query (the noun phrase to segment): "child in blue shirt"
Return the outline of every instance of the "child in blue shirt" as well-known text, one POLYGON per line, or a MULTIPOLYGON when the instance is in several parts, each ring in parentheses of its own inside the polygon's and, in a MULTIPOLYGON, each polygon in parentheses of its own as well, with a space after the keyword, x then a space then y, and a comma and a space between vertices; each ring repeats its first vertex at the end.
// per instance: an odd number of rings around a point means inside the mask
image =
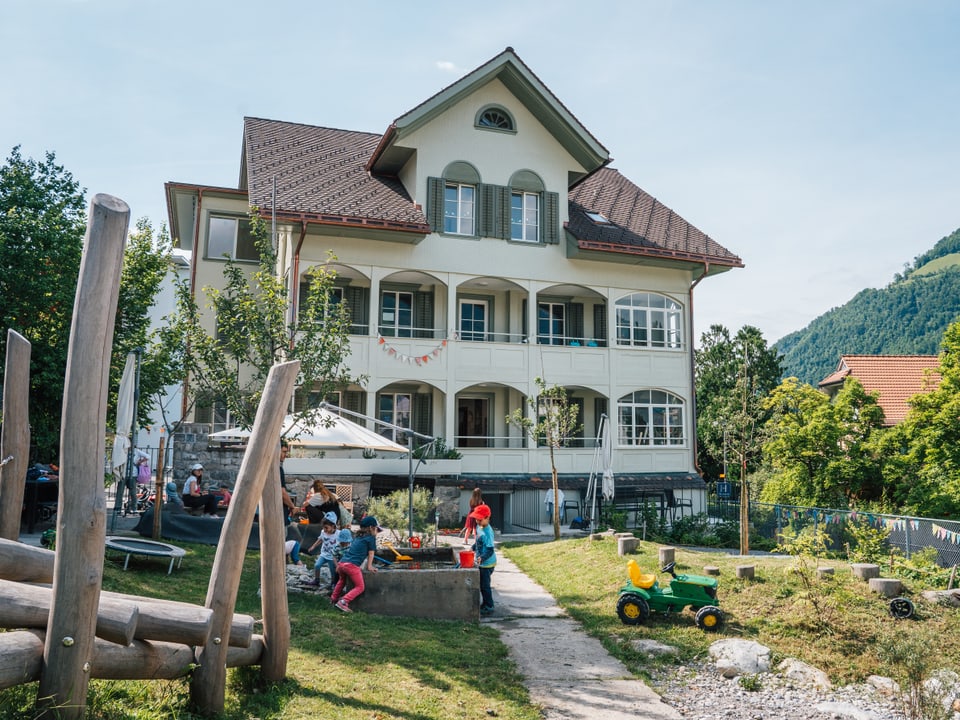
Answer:
POLYGON ((475 554, 480 576, 481 605, 480 610, 481 615, 491 615, 494 610, 494 604, 492 592, 492 574, 495 568, 497 559, 495 554, 493 529, 490 525, 491 509, 487 504, 480 504, 469 514, 476 522, 476 541, 473 547, 475 554))
POLYGON ((325 516, 322 523, 322 529, 315 542, 307 551, 310 555, 319 545, 320 551, 315 563, 314 572, 314 580, 308 584, 319 585, 321 580, 320 568, 327 567, 330 577, 330 590, 332 590, 337 580, 335 552, 338 548, 338 534, 336 526, 337 516, 329 511, 325 516))
POLYGON ((360 528, 356 537, 345 551, 340 562, 337 566, 338 580, 330 600, 343 612, 352 612, 349 604, 364 591, 365 587, 361 565, 366 561, 368 571, 372 573, 378 572, 373 563, 376 547, 376 535, 381 529, 376 518, 372 516, 366 516, 359 522, 360 528), (344 594, 342 594, 348 581, 354 586, 344 594))

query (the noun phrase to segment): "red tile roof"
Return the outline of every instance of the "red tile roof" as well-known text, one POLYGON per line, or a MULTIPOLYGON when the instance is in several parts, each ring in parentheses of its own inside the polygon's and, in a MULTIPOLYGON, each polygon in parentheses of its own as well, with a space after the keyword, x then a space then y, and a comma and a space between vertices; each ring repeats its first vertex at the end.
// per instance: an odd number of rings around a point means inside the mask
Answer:
POLYGON ((381 135, 255 118, 244 118, 244 156, 250 204, 268 210, 272 204, 273 181, 276 177, 278 212, 324 216, 348 222, 352 219, 372 220, 401 226, 411 225, 425 233, 430 232, 426 219, 397 178, 371 175, 364 168, 381 135))
POLYGON ((569 221, 566 228, 577 240, 581 248, 682 259, 710 260, 718 264, 739 267, 743 266, 741 259, 637 186, 614 168, 602 168, 574 187, 569 194, 569 221), (587 216, 587 212, 601 213, 610 224, 597 224, 587 216))
POLYGON ((840 360, 837 370, 819 383, 819 387, 828 392, 838 388, 847 377, 854 377, 860 381, 866 391, 879 393, 878 402, 885 414, 885 424, 889 426, 898 424, 904 420, 909 409, 907 400, 914 395, 936 389, 940 381, 938 357, 929 355, 891 355, 887 356, 869 355, 843 355, 840 360))

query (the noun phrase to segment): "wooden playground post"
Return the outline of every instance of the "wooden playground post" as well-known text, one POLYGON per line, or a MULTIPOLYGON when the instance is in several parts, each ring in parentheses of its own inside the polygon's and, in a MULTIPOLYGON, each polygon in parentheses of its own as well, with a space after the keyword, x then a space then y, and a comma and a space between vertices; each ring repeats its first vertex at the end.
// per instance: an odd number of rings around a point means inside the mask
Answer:
POLYGON ((161 521, 163 501, 162 503, 164 488, 163 471, 165 460, 165 439, 162 433, 159 439, 156 472, 154 510, 152 536, 153 540, 159 540, 161 536, 161 521))
POLYGON ((273 454, 273 463, 267 474, 267 480, 262 493, 259 529, 261 550, 261 603, 263 619, 264 652, 260 664, 262 678, 268 682, 278 682, 285 677, 291 635, 286 580, 284 507, 282 503, 279 470, 279 441, 273 454))
MULTIPOLYGON (((205 644, 197 650, 197 667, 191 680, 191 700, 194 708, 206 716, 220 713, 224 710, 228 638, 251 525, 257 505, 263 496, 266 479, 277 471, 279 438, 286 409, 300 365, 298 360, 272 366, 268 375, 246 451, 239 470, 234 492, 224 523, 209 582, 205 606, 213 610, 209 635, 205 644)), ((267 510, 261 507, 261 522, 267 510)))
POLYGON ((7 333, 5 369, 3 388, 3 422, 0 437, 0 458, 13 457, 9 462, 0 464, 0 538, 17 541, 19 537, 22 507, 30 444, 29 411, 30 368, 31 346, 30 342, 10 328, 7 333))
POLYGON ((56 516, 59 540, 54 564, 53 595, 44 646, 43 661, 36 705, 41 719, 76 720, 84 715, 94 647, 94 636, 102 580, 106 524, 103 466, 110 360, 123 255, 129 222, 129 207, 121 199, 98 193, 91 201, 75 299, 64 385, 60 454, 59 510, 56 516))

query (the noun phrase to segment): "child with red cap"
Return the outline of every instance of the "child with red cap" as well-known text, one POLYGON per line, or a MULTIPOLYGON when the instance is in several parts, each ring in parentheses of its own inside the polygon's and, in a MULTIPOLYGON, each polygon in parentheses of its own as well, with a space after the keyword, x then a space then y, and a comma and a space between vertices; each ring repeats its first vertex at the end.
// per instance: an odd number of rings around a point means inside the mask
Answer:
POLYGON ((496 556, 494 546, 494 534, 493 529, 490 525, 491 509, 487 504, 480 504, 469 514, 476 522, 476 541, 473 546, 479 569, 480 577, 481 604, 480 615, 489 615, 493 613, 494 606, 491 583, 492 575, 496 565, 496 556))

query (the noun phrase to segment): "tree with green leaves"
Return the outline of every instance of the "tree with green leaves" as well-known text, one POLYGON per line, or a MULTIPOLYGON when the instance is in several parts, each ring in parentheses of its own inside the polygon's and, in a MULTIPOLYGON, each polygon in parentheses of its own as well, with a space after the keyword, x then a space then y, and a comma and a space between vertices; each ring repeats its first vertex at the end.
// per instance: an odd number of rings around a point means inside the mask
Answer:
POLYGON ((723 325, 714 325, 701 336, 700 346, 695 352, 695 370, 698 452, 698 463, 706 478, 718 478, 723 470, 725 452, 738 466, 745 466, 748 475, 760 466, 761 446, 756 430, 761 425, 765 417, 761 401, 779 383, 781 374, 781 357, 775 349, 769 348, 760 331, 753 326, 743 326, 733 338, 723 325))
POLYGON ((889 463, 885 470, 894 500, 902 507, 904 512, 934 517, 960 517, 960 322, 953 322, 943 336, 940 354, 940 382, 932 391, 914 396, 910 402, 911 408, 900 428, 902 434, 897 436, 906 442, 887 449, 898 461, 889 463))
MULTIPOLYGON (((31 377, 30 400, 31 438, 36 459, 51 461, 58 457, 66 357, 86 225, 87 208, 83 190, 68 171, 56 163, 54 153, 47 153, 43 161, 24 159, 16 146, 0 171, 0 315, 4 328, 14 329, 31 342, 31 377)), ((107 417, 115 415, 116 391, 126 354, 131 348, 149 348, 149 313, 158 292, 168 260, 169 241, 164 230, 157 239, 146 220, 141 220, 125 246, 111 361, 112 390, 107 417)), ((161 356, 148 355, 141 374, 141 386, 149 391, 160 384, 170 382, 176 370, 161 356)), ((149 416, 150 401, 141 403, 139 413, 142 420, 149 416)), ((6 333, 0 334, 0 353, 5 353, 6 333)))
POLYGON ((58 455, 65 368, 73 306, 86 223, 85 193, 69 172, 56 163, 54 153, 47 153, 43 161, 22 158, 19 147, 15 147, 0 171, 0 317, 3 325, 0 335, 0 352, 6 352, 6 329, 14 329, 31 343, 31 368, 30 407, 31 437, 36 459, 55 461, 58 455))
MULTIPOLYGON (((189 392, 198 403, 223 402, 238 427, 251 429, 268 373, 274 364, 295 359, 301 362, 296 388, 309 396, 321 399, 352 382, 363 383, 363 378, 351 378, 345 362, 349 353, 349 314, 346 305, 337 302, 332 292, 336 273, 327 265, 319 266, 312 272, 308 294, 293 319, 289 319, 290 294, 284 278, 278 274, 276 253, 267 227, 256 208, 250 208, 251 234, 259 254, 259 262, 251 272, 247 264, 227 258, 223 269, 224 287, 203 287, 207 309, 215 320, 215 331, 210 331, 203 321, 204 315, 186 283, 180 283, 177 292, 177 310, 172 333, 185 349, 185 366, 190 378, 189 392)), ((310 419, 316 404, 307 403, 299 415, 310 419)))
POLYGON ((552 474, 553 510, 553 523, 555 540, 560 540, 560 516, 558 474, 555 458, 555 450, 564 445, 580 429, 577 421, 579 408, 571 402, 567 392, 561 385, 548 387, 542 378, 537 377, 535 381, 537 389, 537 395, 528 398, 528 402, 537 419, 535 420, 524 413, 523 408, 518 408, 506 417, 506 423, 521 427, 534 442, 545 444, 548 448, 552 474))
POLYGON ((774 471, 774 477, 762 488, 761 499, 768 502, 826 507, 859 507, 882 498, 883 486, 879 460, 875 455, 876 435, 882 432, 883 412, 877 403, 877 394, 866 393, 858 380, 849 377, 834 399, 795 378, 788 378, 770 394, 763 405, 772 415, 763 428, 763 451, 765 460, 774 471))

